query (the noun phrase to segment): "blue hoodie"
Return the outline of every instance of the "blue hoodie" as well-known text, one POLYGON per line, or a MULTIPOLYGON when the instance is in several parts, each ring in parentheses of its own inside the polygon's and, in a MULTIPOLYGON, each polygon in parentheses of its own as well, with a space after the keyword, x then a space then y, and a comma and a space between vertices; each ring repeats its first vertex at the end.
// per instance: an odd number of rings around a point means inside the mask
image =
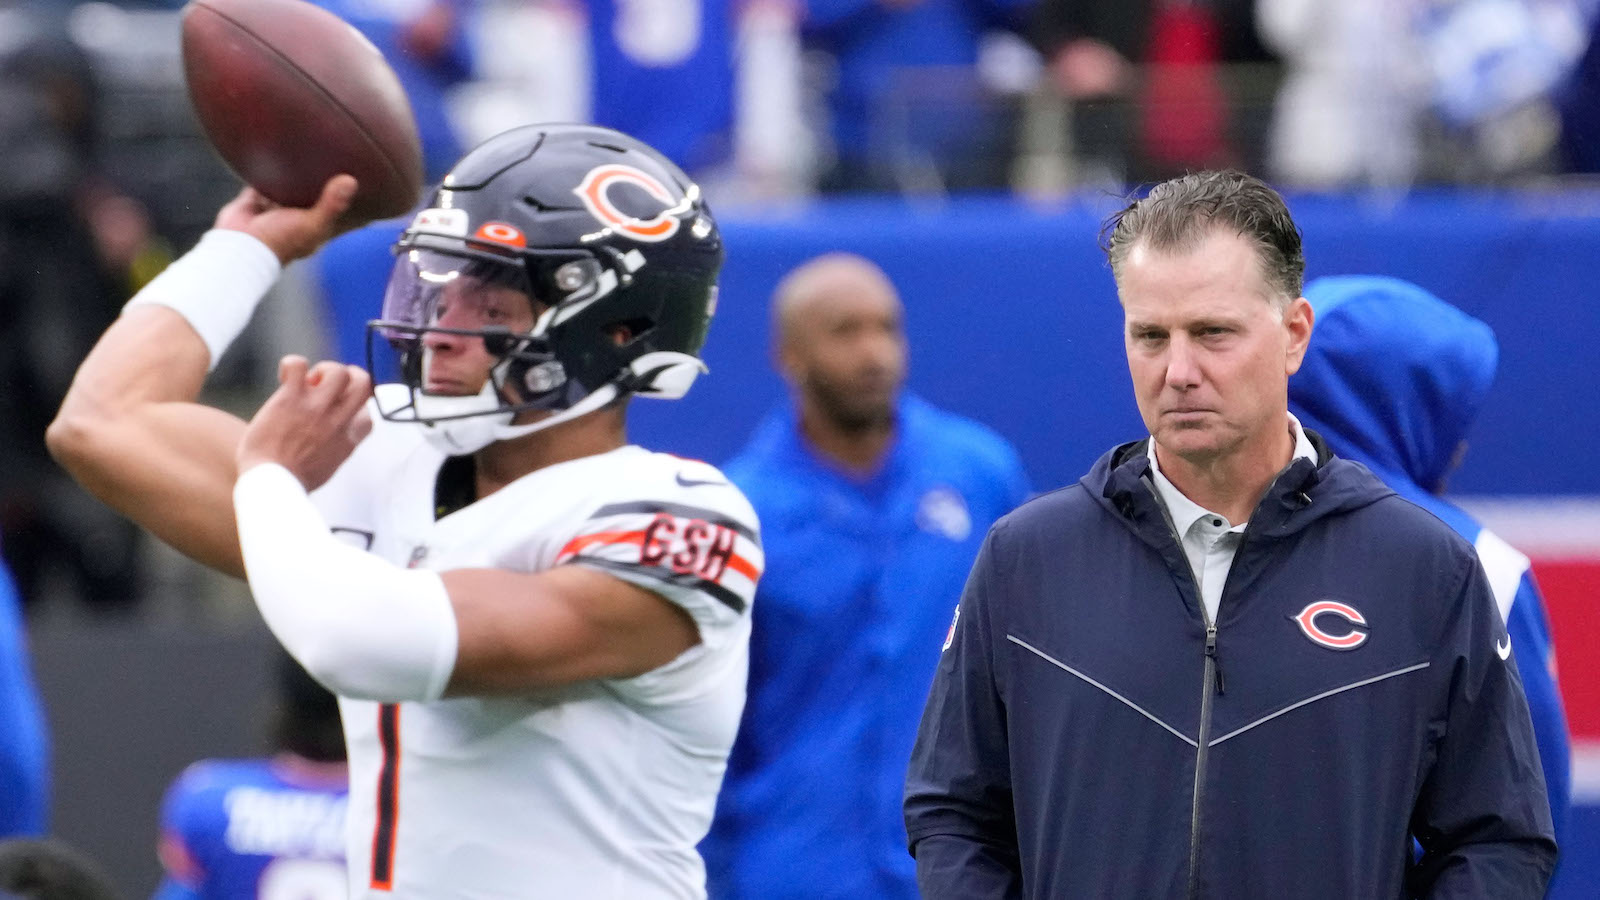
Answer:
POLYGON ((1570 750, 1565 718, 1554 674, 1554 656, 1546 615, 1526 559, 1459 508, 1436 496, 1452 467, 1458 449, 1481 408, 1496 372, 1498 349, 1492 329, 1417 286, 1398 279, 1368 276, 1318 278, 1305 289, 1316 315, 1315 333, 1301 369, 1289 383, 1291 409, 1305 427, 1317 431, 1337 456, 1364 464, 1398 494, 1430 511, 1475 545, 1488 576, 1520 664, 1559 841, 1570 802, 1570 750))

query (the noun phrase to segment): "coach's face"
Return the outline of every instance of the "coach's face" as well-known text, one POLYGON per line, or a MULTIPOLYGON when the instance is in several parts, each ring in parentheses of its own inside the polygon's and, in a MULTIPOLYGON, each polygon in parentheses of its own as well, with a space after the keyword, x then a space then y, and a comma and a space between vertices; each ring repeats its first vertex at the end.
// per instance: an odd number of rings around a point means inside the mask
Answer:
POLYGON ((1247 238, 1224 229, 1213 230, 1189 249, 1154 250, 1142 242, 1135 244, 1121 264, 1117 282, 1125 314, 1125 341, 1128 363, 1141 416, 1160 449, 1200 466, 1237 453, 1273 453, 1287 426, 1287 380, 1300 366, 1312 328, 1312 311, 1304 297, 1291 300, 1280 310, 1265 279, 1257 250, 1247 238))

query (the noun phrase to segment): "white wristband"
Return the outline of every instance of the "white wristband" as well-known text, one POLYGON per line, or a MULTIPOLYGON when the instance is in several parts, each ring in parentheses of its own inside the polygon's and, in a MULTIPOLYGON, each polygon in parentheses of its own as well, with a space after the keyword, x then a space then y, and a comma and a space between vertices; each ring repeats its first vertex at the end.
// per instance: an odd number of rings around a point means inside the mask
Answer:
POLYGON ((206 345, 210 354, 208 370, 215 368, 218 360, 249 322, 258 303, 281 274, 282 266, 276 254, 258 239, 242 231, 216 229, 206 232, 197 245, 147 284, 124 306, 124 310, 151 304, 169 307, 184 317, 206 345))
POLYGON ((257 464, 238 478, 233 494, 240 543, 251 589, 264 620, 288 652, 321 683, 340 696, 384 702, 436 700, 442 695, 455 665, 459 633, 453 608, 439 574, 424 569, 405 569, 334 538, 297 478, 279 464, 257 464))

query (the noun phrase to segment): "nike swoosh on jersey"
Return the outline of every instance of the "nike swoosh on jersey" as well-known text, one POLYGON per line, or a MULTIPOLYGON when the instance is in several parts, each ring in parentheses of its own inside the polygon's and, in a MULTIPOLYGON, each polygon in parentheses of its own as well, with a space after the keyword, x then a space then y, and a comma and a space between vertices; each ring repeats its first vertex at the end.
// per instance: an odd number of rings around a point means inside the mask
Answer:
POLYGON ((1508 633, 1503 644, 1497 642, 1495 648, 1497 654, 1502 661, 1509 659, 1511 648, 1511 641, 1508 633))
POLYGON ((724 480, 715 479, 707 480, 687 479, 680 473, 675 475, 675 479, 678 485, 685 487, 689 487, 715 485, 724 485, 728 483, 724 480))

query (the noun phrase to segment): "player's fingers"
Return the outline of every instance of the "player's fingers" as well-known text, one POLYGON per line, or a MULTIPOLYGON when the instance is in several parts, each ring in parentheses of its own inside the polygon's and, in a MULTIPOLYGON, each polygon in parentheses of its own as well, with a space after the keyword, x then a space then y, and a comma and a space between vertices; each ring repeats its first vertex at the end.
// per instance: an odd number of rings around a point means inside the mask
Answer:
POLYGON ((346 427, 346 437, 351 445, 359 444, 371 431, 373 427, 371 416, 367 409, 363 406, 358 408, 350 419, 346 427))
POLYGON ((344 365, 330 361, 322 361, 311 367, 306 377, 306 385, 317 392, 320 398, 331 405, 337 405, 345 392, 349 378, 349 374, 344 365))
POLYGON ((347 174, 340 174, 330 178, 324 186, 314 208, 331 222, 347 210, 355 195, 358 185, 355 178, 347 174))
POLYGON ((365 404, 370 394, 370 380, 365 371, 356 366, 341 366, 340 379, 341 390, 330 411, 334 416, 350 417, 365 404))
POLYGON ((349 380, 346 390, 347 400, 356 405, 364 405, 372 392, 372 380, 370 374, 362 367, 349 364, 346 368, 349 380))
POLYGON ((309 361, 304 357, 296 354, 285 355, 280 360, 278 376, 280 385, 292 391, 298 392, 305 382, 305 376, 309 361))
POLYGON ((259 213, 264 213, 281 207, 279 204, 253 188, 249 188, 251 205, 254 210, 259 213))
POLYGON ((246 186, 219 210, 214 224, 221 228, 240 229, 259 213, 258 204, 259 195, 250 186, 246 186))

